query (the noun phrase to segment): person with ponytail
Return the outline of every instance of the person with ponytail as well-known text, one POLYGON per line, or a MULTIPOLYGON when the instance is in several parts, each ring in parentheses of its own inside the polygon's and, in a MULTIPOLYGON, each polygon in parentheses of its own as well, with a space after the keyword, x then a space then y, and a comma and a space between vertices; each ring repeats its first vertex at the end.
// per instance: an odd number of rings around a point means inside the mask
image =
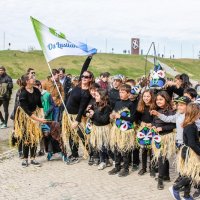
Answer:
POLYGON ((192 85, 189 79, 189 76, 188 75, 183 73, 184 74, 178 75, 175 76, 175 80, 174 82, 172 81, 168 81, 166 84, 166 90, 170 97, 172 98, 174 93, 175 94, 179 96, 179 97, 183 96, 184 90, 188 88, 192 87, 192 85))
POLYGON ((15 128, 15 135, 22 140, 23 146, 23 155, 24 159, 22 163, 22 166, 27 167, 28 165, 28 161, 29 151, 30 149, 30 154, 31 164, 35 166, 41 166, 40 163, 35 160, 37 146, 39 141, 41 137, 41 130, 40 123, 44 123, 48 122, 42 117, 43 115, 40 108, 42 108, 41 95, 40 91, 36 88, 34 87, 35 83, 35 76, 34 76, 30 74, 26 74, 21 77, 21 82, 22 86, 20 95, 19 96, 19 105, 16 111, 15 116, 14 126, 15 128))
POLYGON ((110 117, 111 109, 109 105, 108 104, 108 95, 106 90, 102 89, 97 89, 95 96, 95 102, 93 106, 89 108, 86 114, 86 116, 90 118, 92 122, 91 132, 89 138, 90 144, 93 149, 100 154, 100 163, 98 167, 98 170, 102 170, 107 167, 111 165, 109 161, 108 151, 109 147, 110 131, 111 126, 110 125, 110 117))
POLYGON ((66 140, 68 137, 71 150, 71 156, 69 156, 69 160, 68 164, 74 164, 78 162, 79 162, 79 155, 78 151, 79 145, 79 140, 80 138, 85 148, 85 154, 88 149, 86 142, 86 137, 84 127, 85 129, 85 121, 83 117, 85 111, 92 97, 91 97, 89 89, 92 84, 94 81, 94 76, 92 72, 88 71, 84 71, 82 75, 81 76, 81 80, 77 86, 72 89, 68 98, 66 106, 68 113, 64 112, 63 115, 62 127, 62 131, 64 135, 64 142, 66 145, 66 140))
POLYGON ((200 105, 199 105, 195 103, 190 103, 187 107, 184 121, 182 125, 183 129, 183 142, 184 144, 181 149, 177 158, 177 169, 181 176, 181 177, 178 182, 173 185, 173 186, 169 188, 170 192, 174 199, 180 200, 180 191, 183 187, 184 195, 183 200, 190 200, 194 199, 190 196, 191 184, 193 183, 198 185, 200 182, 200 149, 199 134, 198 129, 196 125, 196 119, 197 121, 200 117, 200 105))

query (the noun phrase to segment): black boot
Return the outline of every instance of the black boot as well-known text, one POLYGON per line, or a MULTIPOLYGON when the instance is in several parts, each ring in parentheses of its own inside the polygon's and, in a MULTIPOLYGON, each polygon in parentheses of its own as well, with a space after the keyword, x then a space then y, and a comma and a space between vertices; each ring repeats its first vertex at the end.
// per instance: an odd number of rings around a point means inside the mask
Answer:
POLYGON ((124 177, 128 175, 129 175, 129 170, 123 169, 121 169, 118 175, 120 177, 124 177))
POLYGON ((112 170, 107 173, 110 175, 114 175, 116 174, 121 170, 117 168, 113 168, 112 170))
POLYGON ((163 179, 159 178, 158 177, 158 182, 157 189, 159 190, 163 190, 164 188, 163 179))

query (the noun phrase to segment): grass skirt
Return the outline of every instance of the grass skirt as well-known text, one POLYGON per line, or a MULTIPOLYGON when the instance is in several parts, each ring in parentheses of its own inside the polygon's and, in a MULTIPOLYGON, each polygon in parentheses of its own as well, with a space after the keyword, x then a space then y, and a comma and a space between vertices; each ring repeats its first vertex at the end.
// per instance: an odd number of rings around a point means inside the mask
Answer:
POLYGON ((134 147, 135 143, 135 133, 134 129, 130 129, 126 131, 122 131, 114 124, 112 128, 111 129, 110 137, 110 141, 109 145, 111 150, 114 151, 115 147, 118 151, 123 152, 129 151, 134 147))
POLYGON ((175 146, 176 140, 176 132, 173 132, 165 135, 161 135, 161 147, 158 149, 156 146, 154 140, 152 143, 152 148, 154 156, 154 159, 152 160, 159 160, 157 159, 161 156, 167 159, 169 159, 174 155, 176 154, 176 144, 175 146))
MULTIPOLYGON (((15 137, 20 141, 22 140, 25 145, 33 145, 37 144, 40 140, 42 136, 42 132, 41 130, 40 123, 30 118, 30 116, 26 114, 22 108, 20 107, 18 107, 16 111, 14 123, 15 131, 15 137)), ((38 110, 33 113, 38 117, 42 117, 43 113, 41 109, 36 109, 38 110)))
POLYGON ((111 126, 110 124, 108 125, 102 126, 98 126, 92 125, 92 130, 89 136, 89 141, 92 147, 98 150, 99 152, 102 148, 102 146, 106 146, 104 147, 107 148, 109 147, 110 135, 110 130, 111 126))
POLYGON ((180 150, 177 156, 177 170, 180 174, 181 176, 185 176, 190 177, 195 184, 200 184, 200 156, 197 155, 191 148, 187 147, 187 152, 186 151, 185 160, 182 155, 183 148, 184 148, 187 146, 183 146, 180 150))

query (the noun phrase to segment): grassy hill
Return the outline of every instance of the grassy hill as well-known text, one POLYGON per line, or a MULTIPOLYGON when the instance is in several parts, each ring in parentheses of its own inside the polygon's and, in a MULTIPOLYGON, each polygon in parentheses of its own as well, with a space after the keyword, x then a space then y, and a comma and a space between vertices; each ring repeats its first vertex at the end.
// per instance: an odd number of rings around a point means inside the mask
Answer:
MULTIPOLYGON (((116 54, 98 54, 94 56, 89 68, 97 76, 102 72, 107 71, 111 73, 112 75, 120 73, 132 78, 137 78, 144 75, 145 60, 143 56, 139 56, 116 54)), ((49 74, 49 70, 47 65, 45 61, 43 53, 40 51, 25 52, 19 51, 6 51, 0 51, 0 65, 4 65, 6 67, 8 74, 15 78, 19 78, 30 66, 36 70, 38 79, 44 79, 49 74)), ((173 67, 175 66, 178 71, 187 73, 194 79, 200 78, 198 74, 200 73, 200 60, 195 60, 185 59, 179 60, 161 59, 161 61, 173 67)), ((75 75, 79 75, 82 65, 87 57, 66 56, 57 59, 51 62, 50 64, 52 68, 65 67, 67 72, 75 75)), ((153 67, 152 64, 148 63, 147 72, 153 67)))
MULTIPOLYGON (((123 74, 129 77, 136 78, 143 75, 144 71, 145 59, 141 56, 126 55, 108 54, 98 54, 94 56, 89 68, 94 74, 98 76, 101 72, 108 71, 113 75, 118 73, 123 74)), ((10 75, 14 78, 18 78, 30 67, 34 68, 37 72, 37 76, 39 79, 43 79, 49 74, 49 70, 43 55, 41 51, 26 52, 18 51, 0 51, 0 65, 4 65, 10 75)), ((54 68, 62 67, 66 68, 67 73, 71 73, 75 75, 79 75, 82 65, 87 57, 68 56, 64 56, 55 60, 50 63, 51 67, 54 68)), ((148 72, 152 65, 148 64, 148 72)))
POLYGON ((173 68, 175 67, 178 72, 182 72, 188 74, 192 80, 193 79, 196 80, 200 80, 200 60, 194 59, 161 59, 159 58, 160 61, 163 62, 173 68))

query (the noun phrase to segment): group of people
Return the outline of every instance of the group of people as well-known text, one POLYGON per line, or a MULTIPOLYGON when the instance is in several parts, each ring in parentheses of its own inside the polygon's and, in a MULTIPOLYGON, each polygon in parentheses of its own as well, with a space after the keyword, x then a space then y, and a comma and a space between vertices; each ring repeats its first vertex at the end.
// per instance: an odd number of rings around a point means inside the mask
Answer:
MULTIPOLYGON (((37 154, 37 147, 39 146, 38 156, 47 153, 47 160, 50 161, 55 154, 59 154, 66 164, 75 164, 80 161, 79 150, 79 144, 82 143, 83 149, 82 153, 84 157, 88 157, 88 165, 92 166, 97 166, 99 171, 109 167, 114 167, 107 173, 110 175, 116 175, 123 177, 129 175, 130 166, 132 171, 137 171, 140 176, 144 175, 149 171, 151 177, 156 177, 157 184, 157 188, 160 190, 164 189, 164 181, 170 181, 170 162, 174 161, 174 157, 176 157, 177 167, 179 174, 174 184, 170 189, 170 191, 174 199, 181 199, 179 191, 184 190, 184 199, 190 200, 194 198, 189 194, 193 184, 196 189, 196 195, 199 195, 200 169, 200 144, 199 140, 200 122, 200 107, 197 90, 192 85, 187 74, 181 74, 176 76, 173 81, 167 81, 163 75, 160 66, 156 66, 156 74, 161 75, 155 79, 155 75, 134 80, 121 75, 110 76, 110 73, 106 72, 100 74, 99 78, 95 78, 93 73, 88 70, 92 57, 90 55, 86 60, 78 77, 73 77, 69 74, 65 75, 65 68, 54 69, 48 78, 41 82, 36 79, 37 75, 34 69, 29 68, 26 74, 21 77, 18 81, 20 88, 16 94, 14 110, 11 116, 14 121, 14 132, 13 136, 16 140, 18 145, 19 154, 23 159, 22 166, 27 167, 29 164, 28 159, 30 150, 30 155, 31 165, 40 166, 42 165, 35 159, 37 154), (71 154, 68 153, 66 147, 69 144, 71 154)), ((12 81, 8 80, 7 87, 11 94, 12 86, 12 81)), ((4 120, 0 115, 2 123, 6 125, 8 117, 8 112, 4 120)), ((0 66, 0 74, 2 69, 5 73, 5 68, 0 66)))

